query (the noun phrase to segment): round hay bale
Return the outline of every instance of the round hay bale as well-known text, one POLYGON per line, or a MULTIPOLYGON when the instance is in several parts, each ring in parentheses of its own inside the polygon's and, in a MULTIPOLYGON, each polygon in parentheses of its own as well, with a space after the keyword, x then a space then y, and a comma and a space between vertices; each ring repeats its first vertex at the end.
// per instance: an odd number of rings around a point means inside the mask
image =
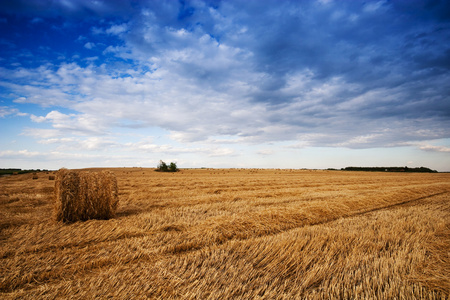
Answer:
POLYGON ((62 169, 56 174, 55 189, 55 212, 56 220, 66 222, 70 222, 83 221, 91 219, 109 219, 115 216, 115 212, 118 205, 118 189, 117 180, 114 174, 108 171, 96 172, 78 171, 62 169))

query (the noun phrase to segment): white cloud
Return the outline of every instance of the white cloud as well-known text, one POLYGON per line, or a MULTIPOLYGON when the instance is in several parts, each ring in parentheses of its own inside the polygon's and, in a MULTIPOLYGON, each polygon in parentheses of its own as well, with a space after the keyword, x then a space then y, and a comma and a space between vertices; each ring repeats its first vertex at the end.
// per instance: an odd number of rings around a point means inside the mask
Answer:
POLYGON ((21 135, 30 136, 37 139, 49 139, 57 137, 62 135, 62 134, 59 130, 53 129, 30 128, 24 128, 21 135))
POLYGON ((57 111, 52 111, 45 116, 46 120, 51 122, 53 127, 60 130, 80 134, 101 134, 105 132, 106 128, 105 119, 100 118, 94 115, 82 114, 77 115, 73 114, 64 114, 57 111))
POLYGON ((447 153, 450 153, 450 147, 442 146, 432 145, 424 144, 426 145, 421 145, 420 144, 419 149, 426 151, 441 152, 447 153))
POLYGON ((385 3, 386 5, 386 1, 379 1, 377 2, 373 2, 365 4, 364 9, 365 12, 373 13, 380 9, 385 3))
POLYGON ((41 144, 49 145, 52 144, 57 145, 57 149, 61 151, 64 150, 73 150, 82 151, 86 150, 90 151, 94 150, 98 150, 102 151, 112 149, 110 148, 120 146, 110 138, 96 137, 89 137, 85 138, 75 137, 65 137, 63 138, 52 138, 42 139, 38 141, 41 144))
POLYGON ((123 23, 125 24, 115 25, 114 25, 107 29, 106 32, 108 34, 119 35, 127 31, 128 29, 128 28, 127 24, 123 23))
POLYGON ((274 150, 270 149, 262 149, 258 151, 257 154, 265 156, 273 155, 275 152, 274 150))
POLYGON ((103 29, 99 27, 95 26, 91 28, 91 30, 92 34, 97 35, 102 34, 104 33, 104 29, 103 29))
POLYGON ((235 150, 228 148, 209 148, 211 149, 207 149, 206 152, 210 157, 216 157, 223 156, 228 157, 237 155, 235 151, 235 150))
POLYGON ((33 122, 40 123, 42 123, 48 120, 46 119, 48 118, 41 116, 36 116, 32 114, 31 113, 30 118, 33 122))
POLYGON ((95 56, 91 57, 87 57, 83 59, 88 62, 92 62, 98 60, 99 58, 98 56, 95 56))
POLYGON ((41 153, 34 151, 30 151, 25 149, 23 150, 16 150, 18 151, 8 150, 0 151, 0 157, 7 157, 11 158, 20 157, 27 157, 27 158, 39 156, 40 154, 41 153))
POLYGON ((350 138, 348 141, 343 142, 335 144, 335 146, 340 147, 358 147, 363 146, 367 144, 376 144, 376 141, 380 140, 383 136, 383 134, 377 134, 372 134, 362 135, 350 138))
POLYGON ((132 151, 137 151, 149 153, 170 154, 176 155, 177 154, 195 154, 206 155, 210 157, 223 156, 231 156, 235 155, 235 151, 233 149, 214 146, 210 146, 206 144, 199 144, 195 146, 191 147, 181 146, 175 146, 168 144, 162 144, 164 145, 157 144, 150 140, 146 139, 135 143, 130 143, 126 144, 127 148, 132 151))
POLYGON ((94 49, 92 48, 96 47, 95 43, 90 42, 86 42, 88 43, 85 43, 84 47, 87 49, 94 49))
MULTIPOLYGON (((47 139, 43 139, 39 140, 39 143, 42 144, 55 144, 66 143, 70 143, 74 142, 74 138, 45 138, 47 139)), ((38 137, 37 135, 36 137, 38 137)))
POLYGON ((55 110, 50 112, 45 116, 40 116, 30 115, 30 119, 34 122, 39 123, 50 123, 53 129, 37 129, 34 131, 30 128, 24 131, 26 135, 38 136, 41 134, 52 137, 62 135, 102 135, 107 133, 108 123, 108 119, 94 115, 82 114, 64 114, 55 110))
MULTIPOLYGON (((24 85, 12 83, 8 86, 21 95, 14 101, 21 104, 32 103, 48 106, 58 105, 76 112, 72 114, 64 114, 55 109, 45 116, 29 115, 33 122, 49 122, 60 134, 105 135, 125 120, 138 124, 142 127, 159 127, 171 132, 170 139, 184 143, 206 141, 218 143, 210 137, 235 136, 234 140, 243 143, 255 143, 285 140, 298 141, 298 135, 318 135, 328 131, 328 138, 308 140, 308 145, 359 147, 371 147, 377 144, 391 145, 395 138, 390 135, 381 134, 387 125, 367 118, 361 124, 359 115, 366 110, 376 112, 381 105, 397 105, 399 98, 404 97, 398 89, 376 89, 362 92, 363 86, 346 82, 343 77, 333 77, 326 80, 318 80, 310 69, 286 76, 286 85, 274 96, 291 100, 280 105, 273 105, 257 98, 255 85, 258 81, 271 79, 260 73, 250 72, 246 62, 242 62, 238 59, 242 52, 237 48, 219 46, 209 37, 200 36, 201 42, 192 44, 206 47, 197 49, 191 48, 178 52, 171 51, 159 56, 159 68, 144 71, 145 63, 133 68, 107 69, 104 65, 98 66, 90 65, 83 67, 75 63, 64 63, 60 65, 45 65, 35 69, 18 69, 12 73, 13 78, 35 83, 24 85), (231 72, 222 79, 218 73, 225 68, 231 72), (199 73, 211 77, 211 82, 201 81, 199 73), (211 51, 211 57, 204 56, 211 51)), ((397 143, 403 142, 416 136, 423 140, 428 135, 409 129, 408 135, 404 135, 397 143)), ((389 122, 390 132, 400 129, 406 133, 406 121, 389 122)), ((196 39, 192 33, 174 31, 172 35, 185 39, 196 39)), ((433 132, 422 128, 422 132, 433 132)))
POLYGON ((18 111, 17 109, 3 106, 0 106, 0 118, 3 118, 9 115, 16 114, 18 113, 18 111))

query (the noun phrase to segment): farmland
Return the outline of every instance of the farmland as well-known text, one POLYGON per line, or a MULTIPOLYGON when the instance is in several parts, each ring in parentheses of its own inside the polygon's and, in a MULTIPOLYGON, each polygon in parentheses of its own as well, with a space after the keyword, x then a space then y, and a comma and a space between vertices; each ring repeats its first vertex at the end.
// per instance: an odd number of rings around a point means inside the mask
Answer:
POLYGON ((55 221, 53 210, 54 181, 41 172, 34 181, 31 173, 0 178, 0 298, 9 299, 85 298, 228 299, 290 299, 369 298, 446 299, 450 295, 450 174, 440 173, 433 174, 296 170, 229 169, 195 169, 172 173, 160 173, 141 168, 108 169, 117 176, 119 191, 119 205, 116 217, 109 220, 94 220, 65 224, 55 221))

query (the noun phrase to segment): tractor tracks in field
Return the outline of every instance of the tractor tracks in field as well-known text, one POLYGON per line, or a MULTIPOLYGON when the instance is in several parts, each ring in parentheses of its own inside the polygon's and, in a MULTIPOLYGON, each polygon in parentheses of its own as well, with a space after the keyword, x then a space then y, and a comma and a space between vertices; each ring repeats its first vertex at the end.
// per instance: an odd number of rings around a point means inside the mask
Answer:
POLYGON ((439 192, 417 198, 407 200, 380 207, 371 209, 364 211, 358 212, 345 217, 352 217, 359 216, 379 211, 392 209, 395 208, 412 206, 416 205, 422 200, 428 199, 437 196, 449 193, 449 191, 442 191, 444 192, 439 192))
POLYGON ((251 217, 248 219, 237 218, 239 219, 225 221, 220 224, 201 224, 197 230, 192 230, 195 234, 189 234, 189 230, 186 232, 187 236, 178 243, 165 248, 161 253, 182 255, 203 249, 212 246, 219 246, 233 240, 238 241, 242 241, 273 236, 308 226, 319 226, 324 224, 328 224, 340 219, 345 219, 362 216, 379 211, 416 205, 423 200, 431 198, 448 193, 448 191, 443 191, 382 206, 360 211, 346 213, 336 216, 326 217, 318 217, 316 220, 305 218, 301 215, 292 214, 287 216, 283 215, 276 216, 271 220, 265 219, 254 221, 251 217), (203 237, 209 235, 208 239, 203 237), (272 226, 269 222, 276 225, 272 226), (209 233, 214 232, 214 234, 209 233))
POLYGON ((340 219, 347 219, 371 214, 380 211, 385 211, 397 208, 406 207, 411 207, 419 204, 423 200, 424 200, 445 194, 449 193, 449 191, 442 191, 444 192, 439 192, 420 197, 402 201, 387 205, 357 212, 342 215, 342 216, 329 219, 312 223, 311 224, 307 224, 286 230, 287 231, 293 230, 307 226, 316 226, 321 225, 328 224, 340 219))

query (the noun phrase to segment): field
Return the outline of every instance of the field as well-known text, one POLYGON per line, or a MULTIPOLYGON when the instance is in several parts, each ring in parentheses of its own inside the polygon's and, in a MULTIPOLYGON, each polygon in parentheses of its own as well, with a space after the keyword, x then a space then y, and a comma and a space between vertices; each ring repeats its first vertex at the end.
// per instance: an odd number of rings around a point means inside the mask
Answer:
POLYGON ((211 169, 182 170, 176 173, 158 173, 151 169, 122 168, 111 169, 117 176, 119 188, 119 205, 116 218, 108 220, 95 220, 66 224, 55 222, 53 212, 53 182, 46 173, 38 173, 38 179, 32 180, 32 173, 0 178, 0 299, 104 298, 209 299, 375 299, 449 299, 450 288, 450 174, 420 174, 299 170, 211 169))

